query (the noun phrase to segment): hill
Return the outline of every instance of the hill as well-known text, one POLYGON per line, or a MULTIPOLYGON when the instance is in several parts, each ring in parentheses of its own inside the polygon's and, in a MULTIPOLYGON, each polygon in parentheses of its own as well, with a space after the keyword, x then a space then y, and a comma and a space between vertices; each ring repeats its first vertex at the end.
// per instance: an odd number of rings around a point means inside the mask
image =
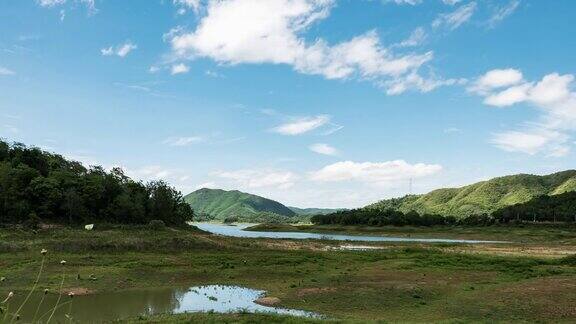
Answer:
POLYGON ((421 214, 436 214, 444 216, 452 216, 460 218, 466 217, 471 215, 488 214, 505 207, 517 204, 525 203, 537 197, 547 195, 556 195, 576 190, 576 170, 565 171, 543 176, 523 174, 500 177, 458 188, 439 189, 423 195, 411 195, 400 198, 388 199, 366 206, 365 209, 374 210, 394 209, 404 212, 415 211, 421 214))
POLYGON ((263 221, 284 221, 297 220, 297 214, 292 210, 279 202, 269 199, 235 190, 229 191, 218 189, 212 189, 202 188, 187 195, 183 198, 193 209, 197 215, 202 218, 207 219, 223 220, 227 218, 236 218, 240 221, 262 222, 263 221))

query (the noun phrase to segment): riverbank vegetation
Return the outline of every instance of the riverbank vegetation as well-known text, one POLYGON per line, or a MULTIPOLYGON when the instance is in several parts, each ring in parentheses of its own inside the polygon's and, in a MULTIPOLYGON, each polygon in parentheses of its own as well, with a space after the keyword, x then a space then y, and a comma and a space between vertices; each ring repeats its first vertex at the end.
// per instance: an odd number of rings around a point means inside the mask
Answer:
POLYGON ((185 203, 181 194, 163 181, 154 181, 146 184, 132 180, 119 168, 114 168, 109 172, 98 166, 86 168, 78 162, 68 160, 59 155, 46 152, 36 148, 17 143, 11 145, 0 140, 0 223, 24 224, 30 227, 37 227, 40 222, 74 225, 92 223, 147 224, 154 219, 172 226, 181 226, 193 218, 193 212, 189 205, 185 203))
POLYGON ((452 216, 429 214, 420 214, 413 210, 405 212, 395 209, 363 208, 351 210, 346 210, 324 215, 316 215, 311 217, 311 222, 317 225, 338 225, 395 226, 433 226, 440 225, 487 226, 501 224, 520 224, 527 223, 538 224, 561 223, 576 224, 576 192, 573 191, 551 196, 545 195, 539 196, 526 202, 512 205, 498 209, 490 214, 472 214, 459 218, 452 216))

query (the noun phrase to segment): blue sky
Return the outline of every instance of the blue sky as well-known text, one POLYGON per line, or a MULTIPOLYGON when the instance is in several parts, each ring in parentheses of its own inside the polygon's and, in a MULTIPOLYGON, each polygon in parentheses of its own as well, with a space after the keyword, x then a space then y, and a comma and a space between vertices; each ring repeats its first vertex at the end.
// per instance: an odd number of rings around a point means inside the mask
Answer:
POLYGON ((372 0, 125 0, 9 0, 0 2, 0 138, 23 142, 90 164, 123 167, 130 176, 142 180, 165 179, 185 193, 203 187, 238 189, 276 199, 286 204, 303 207, 357 207, 384 198, 403 195, 409 192, 420 193, 442 187, 463 185, 496 176, 518 173, 544 174, 575 167, 576 94, 574 84, 576 41, 576 2, 569 0, 548 1, 526 0, 372 0))

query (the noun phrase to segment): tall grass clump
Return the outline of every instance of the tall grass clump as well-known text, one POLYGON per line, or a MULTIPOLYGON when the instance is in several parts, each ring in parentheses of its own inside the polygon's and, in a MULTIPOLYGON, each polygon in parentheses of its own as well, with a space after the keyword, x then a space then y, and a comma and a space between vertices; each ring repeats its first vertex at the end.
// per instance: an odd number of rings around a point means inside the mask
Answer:
MULTIPOLYGON (((1 318, 0 323, 13 323, 19 321, 22 316, 21 312, 27 304, 30 298, 37 288, 43 273, 44 268, 48 251, 42 248, 41 253, 42 257, 39 269, 31 289, 28 292, 23 300, 14 311, 11 311, 13 305, 11 303, 15 295, 15 293, 11 291, 9 293, 0 303, 0 314, 1 318)), ((66 261, 62 260, 60 263, 62 267, 62 279, 59 288, 59 296, 54 306, 50 310, 38 317, 41 308, 49 291, 48 289, 44 289, 43 294, 37 306, 32 318, 32 323, 41 322, 44 317, 49 316, 45 323, 50 323, 58 309, 66 305, 69 305, 68 314, 67 312, 66 317, 72 323, 72 318, 71 314, 72 310, 72 305, 73 293, 69 293, 70 300, 67 302, 61 303, 63 292, 63 286, 65 281, 66 275, 65 269, 66 261)), ((6 277, 0 277, 0 284, 6 281, 6 277)))

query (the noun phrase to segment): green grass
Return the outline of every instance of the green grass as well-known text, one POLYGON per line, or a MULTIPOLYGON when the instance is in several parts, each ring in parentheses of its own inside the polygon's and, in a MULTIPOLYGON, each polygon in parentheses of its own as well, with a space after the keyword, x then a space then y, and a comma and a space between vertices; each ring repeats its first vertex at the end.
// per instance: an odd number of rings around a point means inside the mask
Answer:
MULTIPOLYGON (((4 229, 0 231, 0 242, 4 242, 0 255, 0 277, 6 277, 6 281, 0 283, 0 297, 12 290, 19 292, 29 289, 38 269, 41 249, 46 247, 49 251, 41 288, 57 289, 62 269, 58 261, 66 260, 67 288, 83 287, 98 293, 130 289, 157 287, 182 287, 211 284, 239 285, 268 291, 268 295, 280 298, 282 307, 313 311, 337 320, 354 321, 378 320, 396 322, 544 321, 551 322, 576 320, 576 313, 573 306, 576 301, 573 284, 576 280, 576 266, 573 257, 558 259, 502 256, 463 253, 466 246, 407 244, 387 244, 383 250, 361 252, 326 250, 322 247, 336 242, 247 239, 218 237, 192 230, 170 229, 151 232, 144 229, 118 229, 87 231, 64 229, 42 230, 35 232, 4 229), (90 273, 99 279, 89 280, 90 273)), ((200 322, 301 323, 302 319, 250 314, 233 315, 191 314, 175 316, 157 316, 143 320, 161 322, 200 322)))

